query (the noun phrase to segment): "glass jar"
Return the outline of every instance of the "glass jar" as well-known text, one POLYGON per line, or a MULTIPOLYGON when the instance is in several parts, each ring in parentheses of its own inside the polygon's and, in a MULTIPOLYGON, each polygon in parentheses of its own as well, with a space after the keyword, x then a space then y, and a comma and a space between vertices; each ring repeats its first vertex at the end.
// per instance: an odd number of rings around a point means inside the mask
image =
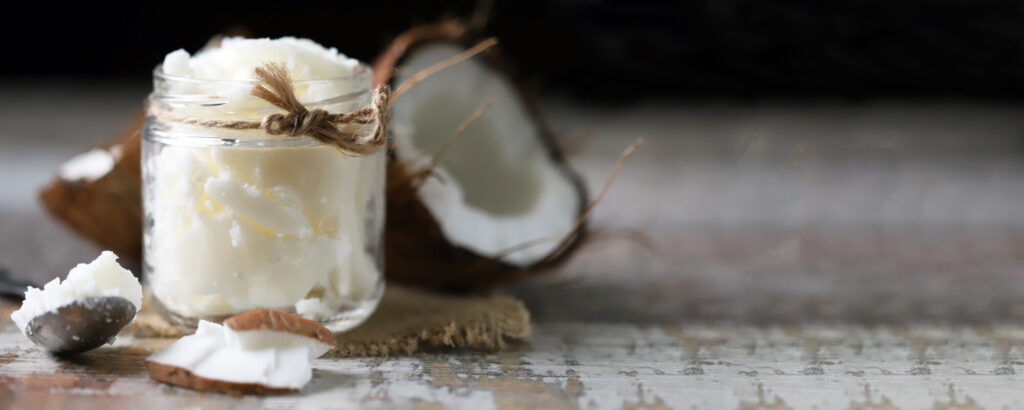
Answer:
MULTIPOLYGON (((153 306, 170 322, 183 329, 194 329, 200 319, 216 321, 250 310, 271 309, 297 313, 322 323, 334 331, 342 331, 361 323, 375 309, 384 289, 382 235, 384 219, 385 149, 366 156, 354 156, 308 137, 272 136, 260 130, 238 130, 194 126, 167 119, 176 116, 207 119, 255 121, 282 110, 249 95, 255 82, 207 80, 168 76, 158 67, 154 74, 154 90, 148 102, 161 116, 150 115, 143 130, 142 162, 145 217, 144 275, 153 306)), ((367 106, 371 99, 371 70, 363 64, 350 77, 294 82, 296 94, 303 105, 333 112, 347 112, 367 106)))

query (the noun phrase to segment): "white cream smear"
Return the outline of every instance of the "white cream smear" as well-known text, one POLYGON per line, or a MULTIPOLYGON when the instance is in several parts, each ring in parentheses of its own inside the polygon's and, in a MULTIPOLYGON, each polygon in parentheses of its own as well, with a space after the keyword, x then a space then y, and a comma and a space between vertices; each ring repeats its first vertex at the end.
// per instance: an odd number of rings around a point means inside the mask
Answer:
POLYGON ((41 289, 29 287, 25 295, 21 308, 11 313, 11 318, 20 330, 25 334, 28 323, 37 316, 47 313, 80 300, 92 297, 119 296, 129 300, 135 307, 137 312, 141 307, 142 297, 142 288, 139 282, 130 272, 119 265, 116 261, 118 257, 112 251, 103 251, 95 260, 87 264, 80 264, 70 270, 66 279, 62 282, 59 277, 52 280, 41 289))
POLYGON ((300 389, 313 378, 310 360, 326 353, 331 347, 314 339, 286 332, 263 330, 236 331, 221 325, 201 320, 195 334, 183 337, 164 349, 150 356, 145 360, 186 369, 200 377, 237 383, 254 383, 270 387, 300 389))
MULTIPOLYGON (((365 220, 368 208, 380 206, 383 198, 375 198, 383 183, 384 152, 364 157, 347 156, 333 147, 321 145, 286 147, 247 147, 172 145, 164 146, 145 166, 151 167, 147 201, 152 219, 147 260, 151 266, 150 291, 171 311, 187 317, 212 317, 265 308, 292 309, 313 320, 323 320, 338 306, 368 299, 374 294, 380 275, 374 256, 366 250, 368 242, 377 235, 365 220)), ((275 40, 226 38, 219 47, 191 56, 182 49, 168 54, 162 67, 164 74, 207 80, 252 81, 254 68, 268 62, 284 63, 294 81, 347 77, 360 68, 357 61, 305 39, 285 38, 275 40)), ((195 113, 253 120, 279 110, 248 94, 253 84, 206 82, 206 86, 223 84, 224 89, 176 90, 182 94, 201 93, 228 97, 226 104, 195 113)), ((300 81, 295 87, 298 99, 304 103, 356 92, 345 82, 304 86, 300 81)), ((246 139, 269 138, 262 131, 238 131, 204 128, 191 135, 246 139)), ((180 87, 193 87, 185 81, 180 87)))

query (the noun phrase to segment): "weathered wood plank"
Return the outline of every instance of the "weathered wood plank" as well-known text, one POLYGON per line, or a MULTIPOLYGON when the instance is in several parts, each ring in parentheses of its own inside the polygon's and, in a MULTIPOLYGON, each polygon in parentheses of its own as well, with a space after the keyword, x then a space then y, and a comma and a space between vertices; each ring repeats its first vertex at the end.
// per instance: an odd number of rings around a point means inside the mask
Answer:
MULTIPOLYGON (((527 303, 538 322, 531 341, 501 355, 465 351, 425 353, 409 357, 316 360, 315 381, 300 395, 265 398, 240 398, 194 393, 147 380, 141 360, 168 341, 125 338, 76 362, 58 362, 29 344, 6 320, 9 306, 0 304, 0 408, 290 408, 389 407, 412 408, 773 408, 1024 408, 1024 327, 992 322, 1023 323, 1024 219, 1020 130, 1024 128, 1024 107, 1011 105, 872 103, 868 104, 719 106, 654 104, 616 111, 554 102, 544 106, 557 129, 594 130, 593 139, 572 160, 592 188, 600 186, 620 150, 636 136, 647 137, 594 215, 594 228, 639 230, 653 246, 622 239, 593 242, 558 274, 509 289, 527 303), (904 325, 905 323, 962 323, 955 326, 904 325)), ((30 88, 6 87, 11 97, 0 101, 0 121, 6 132, 0 140, 0 261, 21 277, 43 282, 96 255, 96 250, 44 216, 33 195, 63 160, 115 134, 147 90, 70 89, 60 84, 42 90, 35 84, 30 88)))
POLYGON ((784 408, 849 408, 856 405, 887 403, 902 408, 930 408, 943 405, 975 405, 987 408, 1024 408, 1024 375, 1024 326, 778 326, 760 327, 727 323, 697 326, 642 326, 619 324, 541 323, 531 341, 505 353, 443 352, 402 357, 316 360, 314 381, 301 394, 266 398, 236 398, 198 393, 161 385, 146 379, 143 357, 168 341, 122 338, 113 346, 96 351, 77 362, 60 362, 39 351, 8 326, 0 336, 0 398, 16 405, 65 403, 73 400, 76 406, 99 408, 112 404, 129 406, 141 402, 178 406, 200 403, 204 406, 287 408, 334 408, 350 406, 492 408, 687 408, 696 407, 735 408, 759 403, 784 408))

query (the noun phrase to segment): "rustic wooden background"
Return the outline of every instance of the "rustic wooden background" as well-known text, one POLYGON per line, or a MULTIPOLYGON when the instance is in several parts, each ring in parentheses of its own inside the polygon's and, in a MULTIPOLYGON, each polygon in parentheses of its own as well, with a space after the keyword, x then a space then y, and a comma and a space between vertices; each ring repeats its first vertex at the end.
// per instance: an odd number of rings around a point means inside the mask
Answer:
MULTIPOLYGON (((1023 378, 1015 372, 1024 364, 1024 178, 1024 106, 988 103, 888 101, 874 102, 642 103, 616 107, 592 106, 551 97, 542 105, 593 190, 600 186, 620 151, 636 137, 646 137, 593 217, 600 233, 562 270, 503 290, 526 301, 536 321, 534 336, 505 352, 439 351, 404 357, 317 360, 314 381, 302 394, 267 398, 208 395, 159 385, 146 379, 142 359, 168 341, 124 338, 77 361, 56 361, 25 341, 6 317, 13 304, 0 307, 0 408, 164 408, 340 408, 360 406, 390 408, 1024 408, 1023 378)), ((0 87, 0 263, 20 277, 43 282, 94 256, 98 251, 46 217, 33 198, 63 159, 104 142, 127 121, 146 92, 140 85, 10 83, 0 87)))

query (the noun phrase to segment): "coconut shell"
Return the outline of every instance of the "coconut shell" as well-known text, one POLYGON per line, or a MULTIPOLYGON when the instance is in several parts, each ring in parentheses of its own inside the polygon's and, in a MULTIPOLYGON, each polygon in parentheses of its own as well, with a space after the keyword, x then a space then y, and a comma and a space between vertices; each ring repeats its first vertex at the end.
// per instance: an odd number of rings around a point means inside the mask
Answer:
POLYGON ((261 310, 240 314, 224 320, 224 326, 236 331, 255 330, 269 330, 287 332, 314 339, 322 343, 336 347, 337 343, 331 331, 319 323, 297 315, 273 310, 261 310))
MULTIPOLYGON (((585 225, 565 239, 564 243, 550 254, 532 265, 521 267, 502 262, 491 255, 481 255, 451 243, 444 235, 437 221, 421 201, 417 192, 417 183, 428 176, 428 170, 414 170, 397 161, 393 152, 389 155, 385 239, 385 272, 388 279, 418 286, 450 291, 487 291, 496 286, 514 281, 536 273, 549 270, 564 262, 581 242, 586 233, 585 225)), ((396 37, 373 64, 375 85, 392 81, 392 74, 410 52, 423 45, 442 43, 452 44, 464 48, 472 47, 480 38, 471 34, 466 25, 454 20, 447 20, 437 23, 415 27, 396 37)), ((517 89, 522 102, 537 126, 541 143, 546 147, 553 162, 574 185, 580 197, 579 215, 583 215, 587 201, 585 186, 579 175, 570 168, 551 131, 542 118, 532 92, 521 86, 517 89)), ((507 69, 511 67, 494 46, 477 56, 493 71, 507 76, 512 84, 523 84, 507 69)))
POLYGON ((199 391, 221 393, 236 396, 249 394, 256 395, 277 394, 297 392, 297 389, 271 387, 255 383, 239 383, 206 378, 197 376, 187 369, 175 366, 153 362, 147 362, 147 368, 151 379, 172 385, 199 391))
POLYGON ((143 219, 141 184, 140 143, 140 132, 145 115, 140 111, 118 140, 121 154, 110 171, 106 174, 94 180, 66 180, 58 176, 41 191, 40 199, 50 213, 84 237, 128 259, 141 260, 143 219))
POLYGON ((394 74, 399 61, 407 54, 408 50, 425 42, 442 41, 461 43, 468 37, 468 28, 460 21, 448 19, 437 23, 415 26, 402 33, 392 40, 384 51, 377 57, 372 65, 374 86, 390 82, 394 74))

